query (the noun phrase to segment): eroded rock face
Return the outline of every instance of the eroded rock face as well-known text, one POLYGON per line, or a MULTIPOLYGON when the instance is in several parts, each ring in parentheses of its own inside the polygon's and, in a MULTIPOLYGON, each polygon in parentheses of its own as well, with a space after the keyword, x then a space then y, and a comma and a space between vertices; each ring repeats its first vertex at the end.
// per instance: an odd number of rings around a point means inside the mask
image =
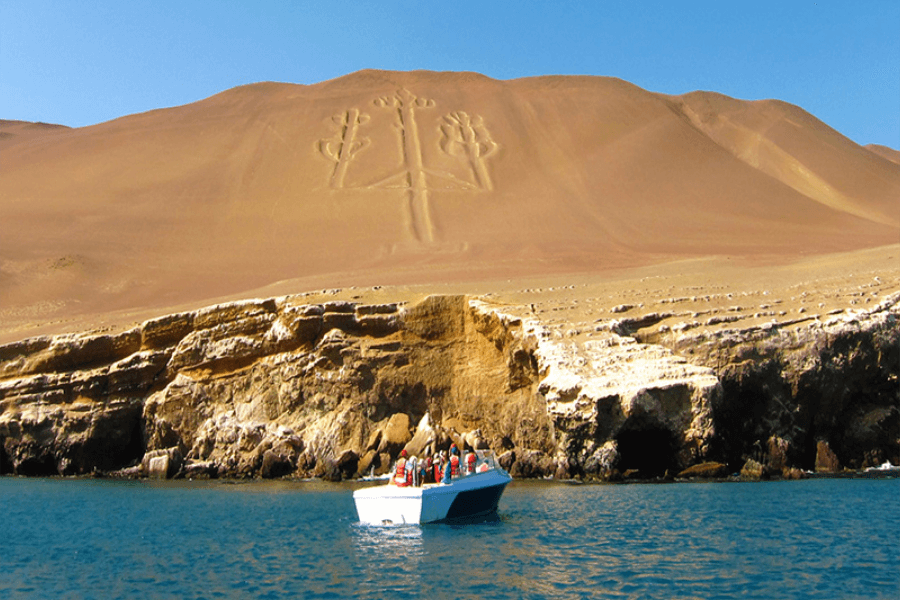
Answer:
POLYGON ((364 305, 343 301, 307 305, 301 297, 249 300, 154 319, 124 333, 36 338, 0 347, 0 471, 29 475, 80 474, 132 467, 123 474, 150 476, 233 477, 315 476, 336 479, 386 472, 401 449, 420 455, 450 446, 494 448, 513 475, 611 479, 673 476, 695 465, 719 462, 706 476, 746 470, 749 476, 790 476, 817 465, 817 442, 826 440, 837 464, 855 467, 897 461, 900 420, 897 379, 900 362, 896 295, 871 309, 812 324, 806 329, 754 328, 682 335, 670 345, 640 342, 630 335, 633 328, 662 318, 657 315, 618 320, 595 331, 590 339, 576 338, 535 317, 523 307, 500 307, 460 296, 436 296, 410 307, 396 304, 364 305))
MULTIPOLYGON (((185 458, 184 470, 217 476, 281 476, 293 474, 344 478, 375 467, 385 471, 399 451, 414 440, 417 453, 455 441, 463 447, 466 435, 477 428, 489 444, 531 447, 549 453, 550 422, 526 371, 508 368, 522 358, 517 338, 491 328, 497 326, 486 314, 476 318, 464 297, 433 297, 409 309, 395 304, 363 305, 340 301, 308 306, 291 298, 238 302, 152 320, 119 336, 67 336, 30 340, 1 348, 0 433, 3 471, 24 474, 80 474, 126 467, 157 451, 174 448, 185 458)), ((167 453, 165 470, 159 455, 153 474, 170 473, 170 465, 179 464, 167 453)), ((149 462, 137 472, 150 475, 149 462)))
POLYGON ((717 434, 711 451, 732 467, 739 467, 745 457, 753 457, 778 473, 795 466, 810 470, 815 466, 818 442, 826 441, 841 465, 856 469, 889 461, 900 464, 900 328, 897 323, 899 294, 894 294, 869 310, 846 311, 791 327, 760 327, 683 337, 677 346, 696 364, 717 365, 717 374, 723 390, 722 400, 714 412, 717 434))
POLYGON ((543 378, 538 387, 554 423, 558 447, 558 463, 573 460, 587 475, 606 477, 614 471, 636 470, 646 477, 660 476, 671 470, 680 471, 707 458, 710 442, 715 433, 712 410, 721 397, 721 388, 713 370, 692 365, 663 347, 638 343, 632 338, 610 333, 604 338, 579 343, 563 338, 559 338, 535 325, 534 335, 540 340, 535 352, 543 378))

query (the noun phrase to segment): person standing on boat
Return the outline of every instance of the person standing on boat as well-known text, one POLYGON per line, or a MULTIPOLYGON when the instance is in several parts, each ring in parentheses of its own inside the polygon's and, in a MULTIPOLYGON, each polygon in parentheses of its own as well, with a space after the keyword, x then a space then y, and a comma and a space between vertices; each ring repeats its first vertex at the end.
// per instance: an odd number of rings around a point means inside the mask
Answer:
POLYGON ((430 480, 432 473, 432 459, 429 453, 426 450, 426 455, 419 465, 419 476, 420 486, 430 482, 430 480))
POLYGON ((452 479, 460 477, 460 466, 459 451, 455 444, 452 444, 450 450, 450 456, 444 471, 444 482, 449 483, 452 479))
POLYGON ((449 484, 452 479, 452 475, 451 464, 448 460, 445 464, 442 477, 440 482, 444 484, 449 484))
POLYGON ((476 459, 476 455, 471 449, 467 451, 465 457, 465 475, 471 475, 475 473, 476 459))
POLYGON ((407 460, 407 452, 404 448, 400 453, 400 457, 397 462, 395 467, 394 476, 391 481, 391 482, 400 487, 404 487, 407 486, 406 468, 407 460))
POLYGON ((434 475, 435 483, 441 483, 442 479, 442 473, 444 465, 444 455, 443 450, 435 454, 433 462, 434 468, 434 475))
POLYGON ((417 459, 415 455, 408 457, 406 464, 406 477, 407 485, 418 486, 418 476, 417 459))

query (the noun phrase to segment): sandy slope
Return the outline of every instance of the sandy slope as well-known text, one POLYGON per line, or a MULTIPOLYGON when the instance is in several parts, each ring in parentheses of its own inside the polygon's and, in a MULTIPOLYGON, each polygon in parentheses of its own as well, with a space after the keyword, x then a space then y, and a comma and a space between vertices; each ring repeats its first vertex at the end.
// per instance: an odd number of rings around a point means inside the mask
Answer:
POLYGON ((900 151, 882 145, 874 144, 865 145, 865 148, 895 163, 900 164, 900 151))
MULTIPOLYGON (((227 298, 328 288, 390 286, 403 296, 451 287, 462 291, 519 290, 521 281, 568 280, 596 286, 631 273, 666 275, 675 261, 704 259, 706 273, 726 272, 732 286, 768 265, 799 265, 812 258, 845 270, 852 252, 900 243, 900 169, 889 149, 861 148, 800 109, 777 101, 745 102, 702 91, 675 98, 651 93, 619 80, 593 77, 545 77, 500 82, 476 74, 366 71, 311 86, 265 83, 232 89, 194 104, 125 117, 90 127, 74 129, 0 121, 0 343, 44 332, 127 324, 132 320, 227 298)), ((875 264, 890 266, 895 249, 885 247, 875 264)))

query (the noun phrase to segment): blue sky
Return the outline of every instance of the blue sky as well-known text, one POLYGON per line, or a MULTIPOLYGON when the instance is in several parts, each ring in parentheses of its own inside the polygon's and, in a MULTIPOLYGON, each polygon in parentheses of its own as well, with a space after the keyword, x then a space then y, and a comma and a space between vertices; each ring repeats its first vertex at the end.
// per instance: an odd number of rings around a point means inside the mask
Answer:
POLYGON ((858 143, 879 143, 900 149, 900 2, 892 0, 740 2, 626 2, 427 2, 350 2, 124 1, 0 0, 0 118, 50 122, 83 126, 150 109, 189 103, 238 85, 267 80, 310 84, 365 68, 477 71, 498 79, 549 74, 581 74, 619 77, 652 91, 677 94, 702 88, 745 99, 776 98, 797 104, 858 143))

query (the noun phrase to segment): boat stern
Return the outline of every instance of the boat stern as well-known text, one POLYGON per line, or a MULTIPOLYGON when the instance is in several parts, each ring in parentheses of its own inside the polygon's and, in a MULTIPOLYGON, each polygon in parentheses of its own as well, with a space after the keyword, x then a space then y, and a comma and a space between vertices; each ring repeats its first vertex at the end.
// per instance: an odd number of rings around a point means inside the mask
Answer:
POLYGON ((359 519, 362 524, 371 525, 390 525, 417 524, 421 522, 422 502, 422 488, 400 488, 391 485, 366 488, 356 490, 353 495, 359 519))

